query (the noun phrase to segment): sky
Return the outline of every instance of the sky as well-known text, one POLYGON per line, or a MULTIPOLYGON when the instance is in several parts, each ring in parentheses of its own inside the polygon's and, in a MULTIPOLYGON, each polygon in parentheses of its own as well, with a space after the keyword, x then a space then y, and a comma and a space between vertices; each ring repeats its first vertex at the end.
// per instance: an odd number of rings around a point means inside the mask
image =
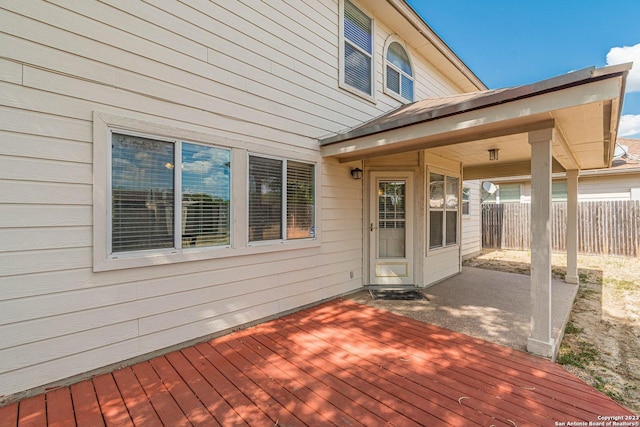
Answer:
POLYGON ((407 0, 440 37, 490 89, 515 86, 532 83, 573 71, 594 66, 599 67, 629 62, 635 64, 627 79, 627 85, 618 137, 640 138, 640 0, 407 0))

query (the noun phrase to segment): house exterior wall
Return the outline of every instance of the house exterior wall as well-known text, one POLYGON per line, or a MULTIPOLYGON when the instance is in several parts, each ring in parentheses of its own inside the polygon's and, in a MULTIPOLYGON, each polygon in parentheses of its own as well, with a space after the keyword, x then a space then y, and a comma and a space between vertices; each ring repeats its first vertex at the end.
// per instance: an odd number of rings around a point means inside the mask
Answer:
MULTIPOLYGON (((370 119, 400 104, 382 92, 382 46, 394 29, 385 25, 384 16, 375 16, 376 103, 368 102, 338 88, 338 2, 332 0, 287 2, 159 1, 148 2, 56 0, 0 3, 0 180, 0 361, 0 396, 6 396, 235 327, 357 289, 363 285, 362 182, 350 178, 351 165, 320 157, 317 138, 370 119), (160 137, 166 133, 232 150, 232 247, 184 255, 102 264, 96 258, 106 234, 104 205, 109 141, 103 130, 113 126, 160 137), (303 241, 247 246, 246 175, 248 153, 270 154, 316 164, 316 238, 303 241)), ((459 90, 409 46, 416 73, 416 98, 452 94, 459 90)))
POLYGON ((461 255, 464 260, 474 256, 481 252, 482 248, 481 199, 481 183, 478 179, 471 181, 464 181, 463 186, 470 189, 469 211, 468 215, 462 215, 461 255))
MULTIPOLYGON (((607 170, 603 171, 588 171, 584 172, 579 176, 578 195, 578 201, 633 200, 636 194, 640 194, 640 171, 626 171, 623 173, 614 173, 607 170)), ((520 183, 520 203, 530 203, 531 199, 531 185, 529 181, 520 181, 494 180, 493 182, 502 184, 507 183, 511 184, 520 183)), ((564 179, 558 179, 553 182, 560 182, 565 181, 564 179)))

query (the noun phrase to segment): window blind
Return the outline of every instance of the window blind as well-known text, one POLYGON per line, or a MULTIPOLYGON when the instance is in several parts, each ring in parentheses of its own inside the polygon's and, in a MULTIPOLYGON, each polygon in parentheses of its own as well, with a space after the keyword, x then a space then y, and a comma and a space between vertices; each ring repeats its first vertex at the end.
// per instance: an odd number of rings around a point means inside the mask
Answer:
POLYGON ((113 253, 174 247, 173 223, 174 219, 174 143, 114 133, 112 137, 112 213, 112 228, 111 249, 113 253))
POLYGON ((258 241, 282 239, 282 171, 283 161, 255 156, 249 156, 249 241, 258 241))
POLYGON ((387 66, 386 79, 387 88, 391 90, 396 93, 400 94, 400 75, 398 71, 391 67, 387 66))
POLYGON ((291 161, 287 161, 287 239, 294 239, 315 237, 315 214, 314 209, 315 203, 314 174, 314 165, 291 161))

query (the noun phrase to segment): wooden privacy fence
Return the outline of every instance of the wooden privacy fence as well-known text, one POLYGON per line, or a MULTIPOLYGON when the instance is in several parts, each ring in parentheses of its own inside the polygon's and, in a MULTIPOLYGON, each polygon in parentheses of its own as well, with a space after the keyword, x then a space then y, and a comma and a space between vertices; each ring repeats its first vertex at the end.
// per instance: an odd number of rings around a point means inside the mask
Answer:
MULTIPOLYGON (((601 254, 640 257, 640 201, 623 201, 584 201, 578 203, 578 252, 588 254, 601 254)), ((509 204, 485 204, 482 208, 482 228, 483 248, 526 250, 530 249, 530 203, 511 203, 509 204)), ((566 251, 566 230, 567 202, 554 202, 552 210, 552 247, 554 251, 566 251)))

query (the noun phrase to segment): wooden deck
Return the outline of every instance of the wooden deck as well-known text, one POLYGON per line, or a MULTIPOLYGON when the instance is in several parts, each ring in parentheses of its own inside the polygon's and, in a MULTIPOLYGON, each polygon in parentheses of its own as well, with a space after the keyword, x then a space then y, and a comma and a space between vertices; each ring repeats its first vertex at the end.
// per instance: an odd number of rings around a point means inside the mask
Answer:
POLYGON ((329 425, 352 426, 445 426, 520 426, 531 425, 554 426, 555 422, 596 421, 599 416, 633 414, 553 363, 530 355, 346 300, 337 300, 198 345, 14 403, 0 409, 0 426, 130 426, 183 425, 320 426, 329 425))

